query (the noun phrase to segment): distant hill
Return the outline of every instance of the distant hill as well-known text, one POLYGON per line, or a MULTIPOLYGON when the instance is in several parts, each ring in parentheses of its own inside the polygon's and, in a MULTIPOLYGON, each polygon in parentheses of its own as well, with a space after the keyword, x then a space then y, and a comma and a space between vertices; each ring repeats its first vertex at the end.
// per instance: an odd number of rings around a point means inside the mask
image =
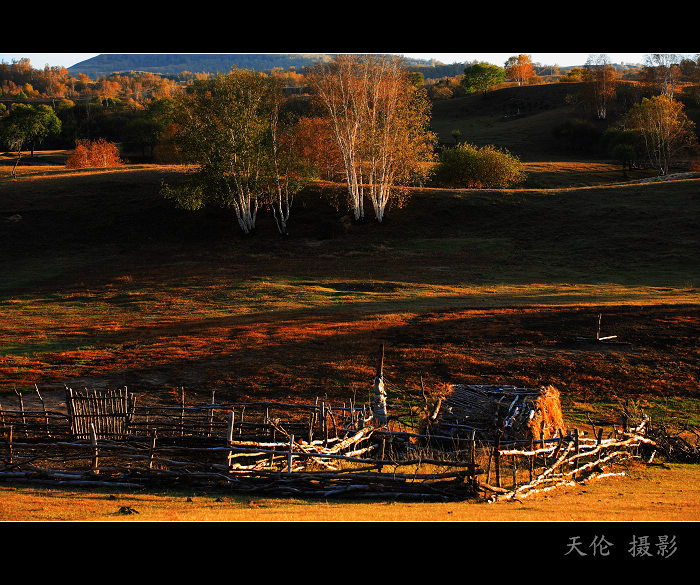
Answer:
POLYGON ((285 69, 291 67, 302 68, 331 57, 323 54, 306 55, 300 54, 102 54, 78 63, 67 69, 71 75, 85 74, 92 78, 118 73, 133 71, 142 71, 170 75, 176 75, 186 71, 193 73, 227 73, 233 66, 263 71, 278 67, 285 69))
MULTIPOLYGON (((292 67, 299 70, 317 63, 332 60, 332 54, 265 54, 243 53, 221 54, 184 54, 102 54, 78 63, 68 68, 70 74, 76 76, 81 73, 94 79, 116 73, 127 73, 131 71, 141 71, 175 76, 184 72, 217 74, 229 72, 233 66, 260 71, 268 71, 274 68, 288 69, 292 67)), ((405 58, 408 67, 423 74, 425 79, 460 76, 464 71, 465 63, 456 63, 446 64, 433 59, 429 60, 411 59, 405 58)), ((631 66, 614 65, 623 72, 631 66)), ((572 67, 561 67, 560 71, 564 73, 572 67)))
MULTIPOLYGON (((287 69, 291 67, 299 69, 332 59, 332 54, 317 54, 102 54, 71 66, 68 71, 72 76, 81 73, 93 78, 132 71, 140 71, 156 73, 164 75, 177 75, 185 71, 193 73, 227 73, 233 67, 253 69, 257 71, 266 71, 275 68, 287 69)), ((427 72, 436 68, 430 61, 412 60, 406 59, 407 65, 420 67, 421 71, 427 72)), ((459 67, 461 73, 463 66, 459 67)))

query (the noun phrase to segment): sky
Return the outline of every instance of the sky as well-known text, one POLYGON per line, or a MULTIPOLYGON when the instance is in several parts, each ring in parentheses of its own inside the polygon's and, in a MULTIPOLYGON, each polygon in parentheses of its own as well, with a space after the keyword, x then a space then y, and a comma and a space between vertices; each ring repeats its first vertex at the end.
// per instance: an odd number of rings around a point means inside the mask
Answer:
POLYGON ((539 63, 543 65, 557 65, 564 67, 579 65, 583 66, 591 55, 606 54, 610 63, 621 63, 630 64, 643 63, 646 55, 653 53, 609 53, 602 51, 587 53, 531 53, 524 51, 516 51, 508 53, 403 53, 405 57, 429 60, 433 58, 446 64, 471 62, 475 60, 482 61, 496 65, 503 66, 508 58, 520 54, 527 54, 534 63, 539 63))
MULTIPOLYGON (((429 60, 433 58, 446 64, 470 62, 476 60, 502 66, 509 57, 518 54, 526 54, 530 56, 533 62, 545 65, 557 65, 564 67, 575 65, 584 65, 590 55, 605 54, 611 63, 624 63, 628 64, 643 63, 645 55, 653 53, 609 53, 602 51, 587 53, 528 53, 524 51, 514 51, 510 53, 395 53, 408 57, 429 60)), ((21 58, 29 58, 32 66, 38 69, 42 68, 46 65, 52 66, 63 66, 67 68, 97 55, 97 53, 0 53, 0 62, 10 63, 21 58)))

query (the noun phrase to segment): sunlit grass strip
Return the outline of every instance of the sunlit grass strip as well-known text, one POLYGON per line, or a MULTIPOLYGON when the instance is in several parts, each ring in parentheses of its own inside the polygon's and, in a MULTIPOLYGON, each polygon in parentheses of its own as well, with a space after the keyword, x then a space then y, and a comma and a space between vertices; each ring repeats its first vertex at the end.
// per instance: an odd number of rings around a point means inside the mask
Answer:
POLYGON ((403 282, 346 281, 344 285, 358 285, 355 289, 325 280, 300 283, 290 279, 277 278, 266 280, 199 288, 146 286, 139 291, 119 292, 100 290, 84 291, 79 299, 69 293, 40 297, 25 296, 0 302, 0 313, 4 317, 0 329, 0 347, 15 346, 21 336, 21 344, 51 344, 52 334, 60 332, 60 336, 108 335, 126 328, 151 327, 182 322, 268 313, 273 311, 336 310, 359 310, 379 313, 448 307, 480 308, 518 306, 573 306, 699 304, 700 296, 696 289, 688 286, 658 287, 609 283, 592 284, 558 283, 472 285, 446 285, 403 282), (381 285, 392 285, 387 293, 381 285))
POLYGON ((366 325, 382 326, 382 322, 400 323, 421 311, 534 307, 629 305, 697 304, 700 300, 695 288, 635 286, 611 283, 593 284, 558 283, 471 285, 452 285, 403 282, 283 278, 264 277, 234 283, 217 281, 189 287, 148 284, 121 289, 110 285, 96 289, 56 293, 45 297, 29 295, 0 302, 0 376, 12 381, 37 367, 36 362, 47 362, 41 369, 61 369, 69 364, 98 367, 118 354, 140 363, 136 350, 124 347, 134 340, 138 342, 139 352, 163 359, 231 348, 232 343, 226 331, 229 326, 245 326, 246 343, 252 346, 294 338, 297 342, 335 335, 339 330, 348 331, 356 327, 353 316, 361 315, 366 325), (333 323, 299 323, 295 320, 324 315, 340 314, 333 323), (268 317, 277 314, 274 328, 268 317), (246 323, 256 323, 252 330, 246 323), (188 334, 188 326, 196 327, 188 334))

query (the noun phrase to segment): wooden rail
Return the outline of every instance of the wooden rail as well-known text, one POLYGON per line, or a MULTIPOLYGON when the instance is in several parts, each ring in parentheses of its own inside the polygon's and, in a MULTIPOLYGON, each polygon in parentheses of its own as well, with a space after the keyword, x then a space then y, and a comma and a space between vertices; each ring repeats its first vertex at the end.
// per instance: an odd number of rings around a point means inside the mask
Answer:
POLYGON ((210 403, 187 404, 183 393, 179 405, 140 406, 128 392, 74 392, 66 390, 67 414, 43 410, 26 410, 20 400, 20 410, 0 409, 0 431, 4 450, 0 452, 0 481, 29 481, 49 484, 128 487, 166 484, 219 486, 244 492, 317 497, 399 498, 433 500, 459 500, 486 496, 489 500, 523 498, 532 493, 609 472, 618 461, 635 455, 641 445, 648 443, 643 425, 621 432, 614 431, 604 440, 602 429, 595 431, 593 440, 574 430, 554 438, 529 441, 484 440, 467 428, 459 429, 458 436, 420 434, 409 430, 377 426, 370 408, 353 404, 339 406, 316 400, 313 404, 266 402, 216 403, 213 393, 210 403))

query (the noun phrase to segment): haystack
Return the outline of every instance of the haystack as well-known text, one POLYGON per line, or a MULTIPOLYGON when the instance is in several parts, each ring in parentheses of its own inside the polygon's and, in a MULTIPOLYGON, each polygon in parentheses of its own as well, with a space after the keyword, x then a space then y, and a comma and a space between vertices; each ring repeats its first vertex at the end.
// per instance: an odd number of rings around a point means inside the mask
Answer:
POLYGON ((428 420, 430 434, 454 437, 467 438, 473 433, 480 440, 494 440, 497 430, 502 431, 501 438, 505 440, 538 440, 555 436, 560 429, 564 432, 564 424, 559 393, 555 387, 525 388, 510 386, 454 384, 450 386, 447 393, 433 412, 432 420, 428 420))

